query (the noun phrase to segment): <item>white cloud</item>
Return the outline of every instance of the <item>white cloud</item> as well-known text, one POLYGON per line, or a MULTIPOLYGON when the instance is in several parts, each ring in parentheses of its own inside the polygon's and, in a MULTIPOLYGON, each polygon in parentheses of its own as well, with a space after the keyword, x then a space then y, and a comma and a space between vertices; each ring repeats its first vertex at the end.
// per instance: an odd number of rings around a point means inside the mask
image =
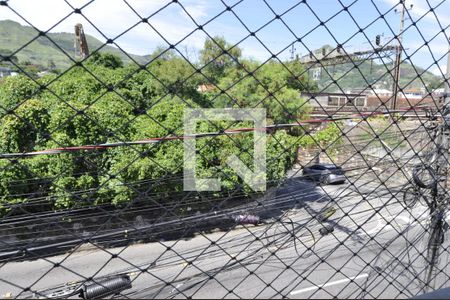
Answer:
POLYGON ((208 15, 207 10, 208 12, 208 3, 204 1, 197 1, 197 3, 194 3, 186 5, 185 8, 192 17, 197 20, 202 19, 202 18, 207 16, 208 15))
MULTIPOLYGON (((141 20, 127 5, 124 0, 67 0, 73 7, 78 8, 85 6, 82 11, 83 15, 71 14, 74 10, 62 0, 10 0, 7 4, 40 30, 47 30, 52 28, 51 32, 73 32, 75 23, 82 23, 86 33, 106 43, 106 38, 115 38, 121 35, 116 41, 118 45, 128 52, 136 54, 150 54, 158 45, 168 45, 148 24, 140 23, 134 28, 122 35, 123 32, 141 20), (89 24, 88 20, 94 24, 89 24)), ((179 5, 169 0, 126 0, 140 16, 148 17, 162 8, 168 6, 149 19, 150 24, 170 43, 176 44, 197 27, 179 5)), ((247 31, 229 12, 225 14, 204 27, 211 36, 222 35, 233 45, 248 35, 247 31)), ((186 10, 199 24, 203 24, 224 9, 224 5, 218 0, 179 0, 186 10)), ((273 52, 288 45, 291 39, 276 28, 267 31, 267 35, 257 34, 273 52)), ((257 43, 248 40, 239 45, 243 48, 243 54, 263 61, 270 54, 257 43)), ((206 37, 205 33, 197 30, 180 45, 179 51, 186 47, 200 49, 206 37)), ((428 39, 439 30, 433 14, 429 14, 421 23, 420 31, 425 33, 428 39)), ((414 7, 411 13, 418 17, 428 11, 426 2, 417 0, 406 0, 408 5, 414 2, 414 7)), ((423 43, 415 34, 408 35, 415 30, 409 29, 405 35, 405 42, 412 41, 407 47, 411 49, 420 47, 423 43)), ((0 7, 0 19, 11 19, 26 25, 25 21, 5 7, 0 7)), ((432 42, 432 51, 438 54, 447 52, 448 43, 439 38, 439 42, 432 42)), ((436 11, 444 26, 450 22, 449 17, 442 13, 447 6, 450 10, 450 3, 446 3, 436 11)), ((324 39, 313 36, 307 44, 313 48, 319 47, 324 43, 324 39)), ((398 5, 399 0, 383 0, 391 6, 398 5)), ((257 19, 257 15, 254 19, 243 20, 248 25, 252 25, 257 19)), ((433 6, 442 0, 429 0, 433 6)), ((424 47, 421 51, 424 58, 427 51, 424 47)), ((286 51, 281 58, 289 57, 286 51)))
MULTIPOLYGON (((73 32, 75 23, 82 23, 86 33, 91 35, 103 42, 108 38, 115 38, 122 34, 116 42, 128 52, 139 54, 147 54, 153 49, 164 42, 148 24, 141 23, 127 33, 121 34, 126 30, 140 22, 140 17, 121 0, 97 0, 92 2, 85 0, 67 0, 75 8, 82 8, 82 14, 71 14, 74 10, 62 0, 41 0, 37 1, 21 0, 10 0, 7 4, 21 15, 23 19, 7 8, 1 8, 1 19, 11 19, 24 25, 28 25, 25 19, 39 30, 46 31, 52 28, 51 32, 73 32)), ((177 43, 195 28, 194 24, 181 9, 178 5, 169 0, 129 0, 128 2, 137 13, 143 17, 148 17, 166 5, 167 7, 149 19, 149 23, 166 39, 171 43, 177 43)), ((196 19, 207 16, 208 3, 204 1, 184 1, 183 4, 191 16, 196 19)), ((199 47, 203 44, 204 38, 199 39, 197 35, 189 39, 191 46, 199 47)))
MULTIPOLYGON (((435 12, 438 18, 440 23, 445 27, 450 24, 450 18, 447 17, 450 6, 448 2, 440 0, 431 0, 427 1, 419 0, 405 0, 405 6, 410 9, 410 5, 414 5, 411 9, 407 10, 410 14, 418 18, 424 16, 424 19, 430 22, 435 23, 437 22, 434 14, 430 12, 430 7, 434 8, 438 6, 435 12)), ((396 6, 396 5, 400 8, 399 4, 399 0, 383 0, 388 4, 392 6, 396 6)))
MULTIPOLYGON (((446 27, 450 25, 450 19, 448 15, 450 8, 450 1, 430 0, 426 1, 420 0, 406 0, 405 4, 412 19, 417 22, 417 27, 411 26, 411 21, 405 16, 405 26, 406 30, 403 39, 405 50, 411 57, 411 62, 422 67, 426 68, 430 67, 430 71, 437 75, 442 76, 441 71, 445 72, 446 68, 447 54, 449 50, 449 43, 446 37, 450 32, 446 27), (445 29, 445 34, 441 33, 442 29, 445 29), (425 44, 425 40, 428 44, 428 48, 425 44), (433 7, 433 12, 429 11, 433 7), (412 8, 409 7, 412 3, 412 8)), ((400 10, 399 0, 384 0, 385 3, 400 10)))
POLYGON ((403 43, 406 50, 409 54, 411 54, 416 51, 418 52, 430 54, 430 48, 435 58, 439 58, 449 52, 449 45, 445 41, 445 39, 435 39, 429 43, 429 48, 425 46, 423 41, 419 41, 407 42, 403 43))
POLYGON ((432 67, 431 67, 429 71, 438 76, 442 76, 442 74, 446 74, 447 68, 446 64, 441 64, 443 65, 435 65, 432 67))

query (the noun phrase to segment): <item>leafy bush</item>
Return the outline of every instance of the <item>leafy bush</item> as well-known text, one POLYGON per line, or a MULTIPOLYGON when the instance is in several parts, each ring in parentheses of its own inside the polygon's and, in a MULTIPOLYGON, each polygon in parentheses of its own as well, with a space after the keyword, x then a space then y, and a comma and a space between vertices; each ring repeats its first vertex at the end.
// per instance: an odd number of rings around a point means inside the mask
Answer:
MULTIPOLYGON (((263 65, 242 58, 240 48, 232 49, 226 54, 221 54, 221 48, 230 46, 222 39, 218 39, 218 45, 209 39, 201 53, 201 62, 208 65, 203 69, 213 84, 206 92, 199 91, 198 86, 211 83, 196 70, 202 66, 192 66, 181 57, 169 52, 162 55, 155 53, 150 64, 144 69, 130 65, 124 66, 120 59, 110 54, 96 54, 87 61, 84 67, 76 67, 58 77, 53 73, 38 79, 45 89, 23 76, 10 77, 0 81, 0 108, 12 110, 0 118, 0 148, 3 153, 25 152, 79 145, 91 145, 108 142, 121 142, 183 134, 183 110, 188 107, 266 107, 270 123, 286 122, 294 115, 299 118, 306 116, 310 109, 299 96, 300 88, 313 88, 299 65, 292 65, 292 72, 274 60, 263 65), (217 55, 221 59, 213 61, 217 55)), ((14 211, 14 204, 44 199, 42 206, 33 206, 33 210, 83 207, 87 205, 118 204, 144 200, 148 197, 156 197, 161 201, 171 201, 170 196, 173 191, 182 191, 183 156, 184 152, 182 140, 168 142, 48 155, 16 160, 0 160, 0 204, 3 212, 24 213, 20 210, 14 211)), ((244 192, 252 192, 225 162, 231 154, 236 154, 247 166, 253 164, 253 133, 244 133, 239 135, 197 139, 197 172, 199 177, 219 177, 225 192, 241 188, 244 192)), ((297 145, 312 143, 308 138, 298 139, 281 130, 267 137, 267 181, 278 181, 295 160, 297 145)), ((333 140, 337 133, 331 128, 316 136, 319 141, 333 140)), ((251 126, 248 122, 229 123, 217 122, 221 129, 251 126)), ((199 124, 198 132, 217 131, 217 127, 207 124, 199 124)))

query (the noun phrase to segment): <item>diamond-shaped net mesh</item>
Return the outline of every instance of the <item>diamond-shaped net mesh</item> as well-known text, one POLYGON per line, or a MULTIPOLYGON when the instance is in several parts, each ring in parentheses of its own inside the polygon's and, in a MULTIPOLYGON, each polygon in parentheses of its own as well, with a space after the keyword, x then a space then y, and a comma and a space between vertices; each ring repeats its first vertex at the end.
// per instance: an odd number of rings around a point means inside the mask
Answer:
POLYGON ((449 287, 450 267, 448 229, 450 104, 447 70, 450 1, 355 0, 351 1, 187 0, 179 1, 95 0, 28 1, 0 1, 0 291, 3 298, 347 298, 406 298, 449 287), (256 112, 264 112, 262 124, 255 121, 256 112))

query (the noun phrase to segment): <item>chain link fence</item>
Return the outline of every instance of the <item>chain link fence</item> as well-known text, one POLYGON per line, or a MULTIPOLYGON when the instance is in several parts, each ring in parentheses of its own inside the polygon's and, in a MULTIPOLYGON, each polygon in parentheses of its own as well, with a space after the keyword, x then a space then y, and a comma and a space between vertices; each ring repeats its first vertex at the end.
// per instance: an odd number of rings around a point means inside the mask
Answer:
POLYGON ((406 298, 449 287, 449 273, 447 206, 449 199, 449 117, 447 68, 449 51, 447 1, 356 0, 352 1, 284 1, 248 0, 226 1, 179 0, 167 1, 99 0, 23 1, 0 1, 0 293, 3 298, 406 298), (262 123, 254 122, 256 111, 265 112, 262 123))

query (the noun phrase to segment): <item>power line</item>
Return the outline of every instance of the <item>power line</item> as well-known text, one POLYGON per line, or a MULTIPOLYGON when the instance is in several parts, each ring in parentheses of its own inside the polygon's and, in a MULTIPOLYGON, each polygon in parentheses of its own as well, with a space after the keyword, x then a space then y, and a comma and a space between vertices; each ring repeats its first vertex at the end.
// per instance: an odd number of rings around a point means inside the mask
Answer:
MULTIPOLYGON (((20 153, 4 153, 0 154, 0 159, 6 159, 44 155, 50 155, 88 150, 98 150, 117 147, 135 145, 155 144, 167 141, 173 141, 197 138, 239 134, 247 132, 251 132, 256 130, 281 129, 308 125, 313 124, 333 122, 362 118, 362 119, 383 115, 390 115, 420 109, 413 107, 409 109, 382 111, 367 112, 340 117, 333 117, 322 119, 314 119, 302 120, 295 123, 290 123, 269 125, 264 128, 243 128, 229 129, 219 132, 202 133, 178 136, 171 136, 159 138, 147 138, 149 139, 126 142, 104 143, 96 145, 70 146, 43 150, 20 153)), ((296 118, 295 116, 291 116, 291 118, 296 118)))

